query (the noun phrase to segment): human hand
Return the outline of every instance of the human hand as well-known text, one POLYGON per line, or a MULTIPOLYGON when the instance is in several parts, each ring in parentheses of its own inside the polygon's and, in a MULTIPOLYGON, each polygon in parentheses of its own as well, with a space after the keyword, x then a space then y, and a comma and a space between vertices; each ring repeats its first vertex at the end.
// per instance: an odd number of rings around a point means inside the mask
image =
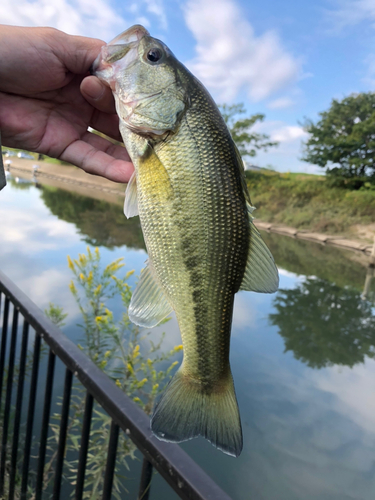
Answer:
POLYGON ((87 172, 105 177, 118 182, 127 182, 134 169, 126 149, 88 131, 89 126, 118 141, 122 140, 119 131, 119 125, 110 89, 103 85, 96 77, 88 76, 90 67, 105 42, 95 39, 68 35, 52 28, 23 28, 2 25, 0 29, 0 49, 1 54, 0 77, 0 127, 3 145, 41 153, 77 165, 87 172))

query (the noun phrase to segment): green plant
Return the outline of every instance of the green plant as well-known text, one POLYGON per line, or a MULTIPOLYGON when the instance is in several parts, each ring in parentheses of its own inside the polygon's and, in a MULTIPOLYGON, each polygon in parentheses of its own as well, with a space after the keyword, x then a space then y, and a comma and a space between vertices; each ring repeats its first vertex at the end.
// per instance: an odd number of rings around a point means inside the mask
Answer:
MULTIPOLYGON (((79 346, 92 360, 101 369, 129 396, 149 415, 155 400, 163 385, 169 380, 172 369, 179 363, 175 360, 171 363, 171 357, 181 350, 183 346, 177 346, 165 353, 161 350, 164 334, 156 344, 149 337, 149 332, 144 333, 129 321, 127 311, 132 295, 131 287, 127 282, 133 271, 128 271, 122 279, 115 275, 124 266, 122 259, 118 259, 102 269, 98 247, 93 252, 88 246, 86 254, 80 254, 78 259, 72 260, 68 255, 68 264, 75 277, 70 284, 70 289, 78 304, 83 320, 81 325, 83 336, 79 346), (123 311, 118 318, 109 308, 109 303, 117 296, 121 297, 123 311)), ((90 438, 90 445, 87 464, 84 498, 96 499, 101 497, 110 431, 111 419, 99 405, 95 405, 90 438)), ((71 401, 71 413, 66 447, 67 453, 66 463, 68 480, 73 487, 77 469, 77 456, 80 440, 84 407, 84 389, 79 383, 75 383, 71 401)), ((125 433, 120 433, 118 448, 118 457, 113 486, 113 495, 120 499, 125 488, 122 471, 128 468, 128 459, 134 459, 135 447, 125 433)), ((46 489, 51 484, 55 452, 59 434, 59 415, 56 415, 54 421, 51 425, 52 434, 49 439, 49 456, 45 468, 45 481, 46 489)), ((51 304, 47 314, 56 323, 65 319, 61 309, 51 304)))

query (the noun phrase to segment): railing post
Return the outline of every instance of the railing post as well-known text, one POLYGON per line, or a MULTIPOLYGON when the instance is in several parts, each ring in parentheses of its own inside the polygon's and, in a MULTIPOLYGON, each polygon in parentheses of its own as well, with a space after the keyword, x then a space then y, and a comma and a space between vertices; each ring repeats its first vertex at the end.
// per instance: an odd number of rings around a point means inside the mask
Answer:
POLYGON ((7 339, 8 322, 9 310, 9 302, 10 302, 8 297, 6 297, 5 300, 3 316, 3 321, 1 341, 0 356, 0 408, 1 410, 2 393, 3 379, 5 364, 5 359, 7 339))
POLYGON ((57 454, 56 458, 55 475, 53 491, 53 500, 59 500, 60 498, 61 483, 64 459, 67 430, 69 416, 70 402, 73 374, 67 367, 65 377, 64 391, 61 414, 60 430, 57 454))
POLYGON ((28 411, 26 429, 25 443, 23 464, 22 471, 21 494, 21 500, 26 500, 29 468, 31 448, 33 424, 34 422, 35 405, 37 388, 39 365, 41 340, 40 335, 36 333, 35 335, 34 348, 33 362, 30 387, 28 411))
POLYGON ((55 355, 52 350, 50 350, 48 364, 45 390, 44 403, 41 432, 39 451, 38 464, 35 492, 35 500, 41 500, 42 496, 43 488, 44 471, 45 459, 49 425, 49 421, 52 397, 52 393, 54 377, 55 359, 55 355))
POLYGON ((141 476, 140 485, 138 496, 138 500, 148 500, 150 491, 151 483, 153 468, 152 464, 145 458, 143 460, 141 476))
POLYGON ((21 417, 24 383, 26 363, 29 328, 28 322, 24 319, 22 338, 21 352, 20 356, 19 371, 17 395, 15 414, 14 426, 11 463, 9 485, 9 500, 13 500, 15 489, 15 482, 17 466, 18 447, 19 439, 19 432, 21 417))
POLYGON ((77 474, 76 489, 76 493, 75 500, 81 500, 83 495, 85 475, 87 459, 87 455, 89 446, 90 433, 92 412, 93 406, 93 396, 87 391, 86 398, 85 407, 82 425, 81 445, 80 446, 78 467, 77 474))
POLYGON ((12 395, 13 379, 14 365, 16 345, 18 324, 18 311, 15 306, 13 309, 13 315, 12 330, 7 377, 7 383, 6 396, 3 420, 2 441, 0 463, 0 497, 4 497, 4 488, 5 474, 7 450, 8 432, 10 411, 12 395))
POLYGON ((109 500, 111 497, 113 481, 115 471, 117 448, 119 432, 119 427, 112 419, 108 449, 107 461, 104 480, 102 500, 109 500))

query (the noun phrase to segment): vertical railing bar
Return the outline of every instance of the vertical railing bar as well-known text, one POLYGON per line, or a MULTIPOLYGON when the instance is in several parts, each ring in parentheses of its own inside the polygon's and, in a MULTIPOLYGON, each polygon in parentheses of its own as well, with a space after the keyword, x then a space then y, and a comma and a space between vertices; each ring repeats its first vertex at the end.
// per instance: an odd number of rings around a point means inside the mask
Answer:
POLYGON ((0 357, 0 411, 1 409, 2 393, 3 379, 5 363, 5 359, 7 339, 8 322, 9 310, 9 302, 10 302, 8 297, 6 297, 5 300, 3 318, 2 336, 1 340, 0 357))
POLYGON ((112 420, 110 432, 110 437, 109 441, 106 467, 103 487, 103 491, 102 500, 110 500, 112 492, 113 479, 115 471, 116 459, 117 448, 119 432, 119 426, 112 420))
POLYGON ((17 395, 15 414, 13 438, 11 463, 9 485, 9 500, 13 500, 14 496, 16 472, 17 466, 18 444, 19 432, 21 417, 24 383, 28 341, 29 323, 24 319, 19 367, 19 371, 17 395))
POLYGON ((138 500, 148 500, 150 492, 151 483, 153 468, 152 464, 144 457, 143 461, 141 474, 140 485, 138 496, 138 500))
POLYGON ((62 477, 67 430, 69 415, 72 380, 73 374, 67 367, 66 371, 62 406, 60 428, 59 440, 56 458, 56 464, 53 494, 53 500, 59 500, 60 496, 61 483, 62 477))
POLYGON ((27 487, 28 479, 30 456, 31 451, 32 435, 36 398, 38 375, 39 367, 40 351, 41 339, 40 335, 36 332, 35 336, 34 349, 33 362, 30 386, 29 400, 26 430, 24 454, 22 473, 21 492, 21 500, 26 500, 27 487))
POLYGON ((7 378, 5 403, 3 419, 2 439, 0 459, 0 497, 4 497, 4 485, 7 451, 8 431, 12 397, 13 377, 15 356, 18 325, 18 311, 14 306, 13 311, 12 331, 9 357, 7 378))
POLYGON ((93 405, 93 396, 87 391, 86 396, 85 407, 82 425, 82 431, 80 447, 78 468, 77 475, 76 487, 75 500, 81 500, 83 495, 85 475, 86 466, 87 460, 87 456, 89 444, 92 413, 93 405))
POLYGON ((54 380, 55 354, 50 349, 49 354, 46 383, 44 400, 44 404, 41 431, 38 462, 36 482, 35 493, 35 500, 41 500, 43 491, 43 486, 44 470, 46 450, 49 426, 49 420, 51 407, 53 384, 54 380))

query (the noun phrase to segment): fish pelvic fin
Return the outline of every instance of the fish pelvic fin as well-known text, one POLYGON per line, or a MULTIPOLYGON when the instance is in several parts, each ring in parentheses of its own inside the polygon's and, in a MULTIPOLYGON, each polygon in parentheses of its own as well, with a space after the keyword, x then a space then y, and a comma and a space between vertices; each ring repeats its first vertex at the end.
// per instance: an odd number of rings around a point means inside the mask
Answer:
POLYGON ((212 445, 227 454, 236 457, 241 454, 243 443, 241 423, 231 372, 229 372, 226 380, 218 386, 213 388, 206 387, 199 381, 185 375, 181 366, 166 388, 155 408, 151 420, 151 429, 155 436, 164 441, 177 443, 201 436, 208 440, 212 445))

